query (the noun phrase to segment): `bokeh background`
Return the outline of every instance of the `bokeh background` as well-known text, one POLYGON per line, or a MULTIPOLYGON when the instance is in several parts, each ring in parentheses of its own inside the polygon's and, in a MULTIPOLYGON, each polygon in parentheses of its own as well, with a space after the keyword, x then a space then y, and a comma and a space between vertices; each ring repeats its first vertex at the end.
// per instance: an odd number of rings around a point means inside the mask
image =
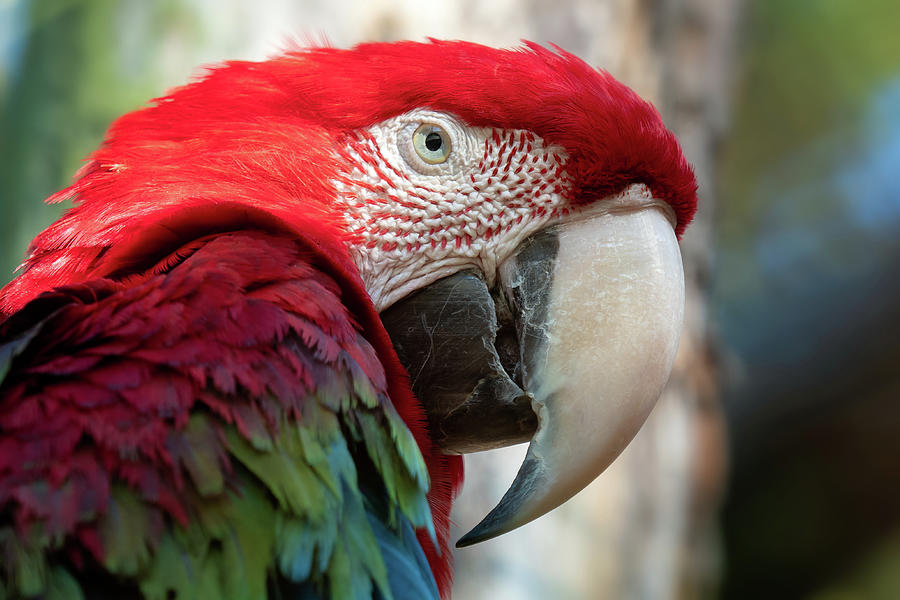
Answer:
MULTIPOLYGON (((683 242, 688 283, 687 327, 671 384, 644 431, 609 472, 565 507, 512 534, 458 553, 455 598, 733 598, 894 599, 900 597, 900 165, 900 8, 896 0, 512 0, 447 2, 318 0, 90 0, 0 0, 0 283, 12 278, 30 239, 66 207, 42 205, 41 200, 67 183, 115 117, 202 73, 198 66, 228 59, 261 59, 292 43, 327 43, 344 46, 367 40, 463 38, 495 45, 512 45, 522 38, 556 43, 612 73, 654 101, 680 138, 701 180, 701 210, 683 242)), ((461 530, 471 526, 497 501, 514 475, 524 447, 468 457, 468 483, 454 514, 461 530)))

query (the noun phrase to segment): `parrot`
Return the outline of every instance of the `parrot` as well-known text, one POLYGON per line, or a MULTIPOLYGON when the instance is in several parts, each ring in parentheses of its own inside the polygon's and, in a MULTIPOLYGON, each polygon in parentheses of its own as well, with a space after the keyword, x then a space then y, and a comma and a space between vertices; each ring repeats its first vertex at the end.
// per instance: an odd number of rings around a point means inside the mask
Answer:
POLYGON ((117 120, 68 186, 46 201, 73 201, 68 211, 33 239, 19 273, 0 293, 0 598, 289 599, 448 599, 451 589, 450 508, 463 481, 462 454, 523 442, 530 444, 517 476, 495 508, 456 544, 462 547, 501 535, 553 510, 595 479, 628 444, 660 395, 672 368, 684 314, 684 276, 679 242, 697 207, 697 181, 678 141, 653 106, 608 73, 557 47, 525 42, 511 49, 432 39, 420 42, 370 42, 347 48, 294 46, 267 60, 225 62, 117 120))

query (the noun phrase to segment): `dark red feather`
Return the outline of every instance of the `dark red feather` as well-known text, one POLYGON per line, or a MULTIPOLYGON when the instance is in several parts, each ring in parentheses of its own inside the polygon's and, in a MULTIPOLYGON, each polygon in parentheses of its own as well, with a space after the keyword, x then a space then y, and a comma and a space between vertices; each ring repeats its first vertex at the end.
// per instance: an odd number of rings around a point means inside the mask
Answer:
MULTIPOLYGON (((291 236, 248 232, 213 236, 168 272, 147 275, 135 272, 126 283, 101 280, 62 289, 37 300, 0 327, 0 339, 11 339, 30 319, 41 322, 41 329, 15 361, 0 391, 0 505, 13 512, 17 528, 24 533, 38 523, 46 533, 80 540, 81 548, 100 559, 103 552, 89 526, 97 514, 105 510, 113 481, 128 482, 147 504, 183 524, 191 517, 183 500, 185 477, 200 487, 194 467, 172 433, 184 429, 191 413, 205 409, 236 425, 249 438, 274 431, 284 411, 300 420, 303 400, 336 373, 320 367, 350 359, 344 368, 358 368, 391 401, 416 435, 434 483, 430 498, 444 553, 437 555, 426 535, 422 540, 445 590, 449 581, 448 506, 458 475, 453 459, 441 456, 426 437, 422 413, 377 316, 358 280, 326 268, 329 260, 291 236)), ((222 469, 231 469, 224 451, 220 455, 222 469)))

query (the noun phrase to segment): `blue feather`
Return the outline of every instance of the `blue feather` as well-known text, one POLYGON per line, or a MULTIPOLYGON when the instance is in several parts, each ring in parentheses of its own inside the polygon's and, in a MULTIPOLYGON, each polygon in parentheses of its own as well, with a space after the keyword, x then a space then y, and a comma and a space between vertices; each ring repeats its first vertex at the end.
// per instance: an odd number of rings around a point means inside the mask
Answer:
MULTIPOLYGON (((388 528, 380 518, 367 510, 367 516, 380 549, 383 560, 387 569, 388 581, 394 600, 439 600, 439 595, 435 579, 413 529, 408 520, 401 515, 398 520, 400 529, 399 533, 388 528)), ((374 600, 386 600, 376 590, 374 600)))

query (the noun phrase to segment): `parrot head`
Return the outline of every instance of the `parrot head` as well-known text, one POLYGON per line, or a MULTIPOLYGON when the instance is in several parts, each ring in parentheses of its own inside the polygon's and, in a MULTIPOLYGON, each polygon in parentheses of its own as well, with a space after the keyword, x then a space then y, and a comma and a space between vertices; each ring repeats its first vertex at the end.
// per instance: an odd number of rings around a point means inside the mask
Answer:
POLYGON ((22 275, 6 288, 1 309, 10 313, 41 291, 92 277, 129 277, 148 268, 165 269, 173 251, 204 235, 250 226, 296 233, 331 256, 334 265, 358 278, 392 338, 426 414, 431 439, 446 453, 463 453, 531 440, 527 456, 512 486, 496 508, 459 543, 465 545, 507 532, 555 508, 593 480, 622 450, 646 418, 669 376, 680 333, 684 301, 681 259, 677 241, 696 210, 696 182, 678 144, 653 107, 606 73, 592 68, 571 54, 534 45, 504 51, 469 43, 433 41, 426 43, 365 44, 349 50, 326 48, 295 50, 265 62, 231 62, 114 123, 106 140, 73 183, 55 199, 77 198, 76 206, 34 241, 22 275))

